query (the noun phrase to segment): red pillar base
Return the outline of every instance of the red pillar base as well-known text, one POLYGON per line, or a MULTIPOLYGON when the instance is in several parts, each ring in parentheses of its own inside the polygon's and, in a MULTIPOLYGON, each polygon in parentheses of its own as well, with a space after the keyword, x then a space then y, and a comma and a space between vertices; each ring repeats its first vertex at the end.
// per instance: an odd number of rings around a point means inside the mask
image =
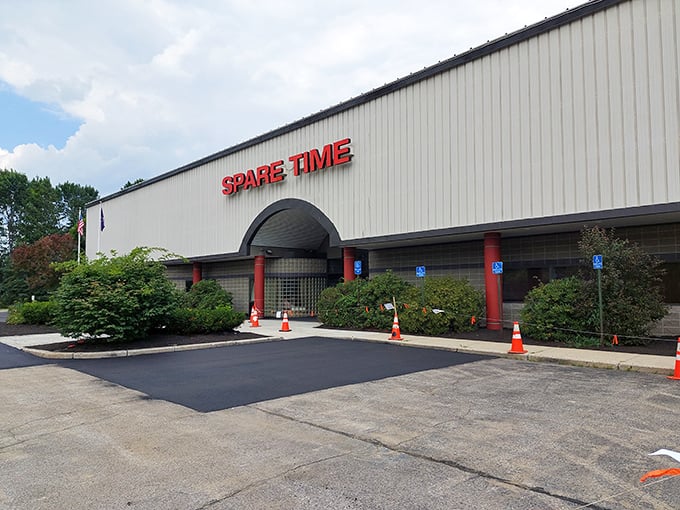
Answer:
POLYGON ((351 247, 344 247, 343 250, 343 274, 345 282, 354 280, 355 278, 354 270, 355 252, 355 248, 351 247))
POLYGON ((255 256, 254 263, 254 305, 258 312, 258 317, 264 317, 264 303, 265 287, 264 283, 265 277, 265 258, 262 254, 258 256, 255 256))
POLYGON ((195 284, 202 280, 202 264, 199 262, 194 262, 193 264, 192 279, 192 283, 195 284))
POLYGON ((502 292, 499 294, 499 288, 498 279, 501 278, 501 290, 502 288, 502 275, 495 275, 492 271, 492 262, 501 261, 500 242, 500 233, 486 233, 484 236, 484 267, 485 285, 486 303, 487 329, 492 330, 502 330, 502 292))

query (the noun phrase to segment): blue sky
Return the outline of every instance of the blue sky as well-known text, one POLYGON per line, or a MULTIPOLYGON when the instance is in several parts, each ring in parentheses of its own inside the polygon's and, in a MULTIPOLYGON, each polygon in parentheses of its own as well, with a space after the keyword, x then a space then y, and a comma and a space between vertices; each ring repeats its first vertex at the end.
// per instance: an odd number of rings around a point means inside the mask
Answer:
POLYGON ((70 0, 68 9, 51 0, 3 0, 0 28, 0 168, 12 168, 30 177, 49 177, 54 184, 67 181, 94 186, 103 196, 116 192, 126 181, 154 177, 329 107, 519 29, 579 5, 586 0, 440 0, 325 0, 230 0, 225 2, 168 0, 141 2, 137 0, 70 0))
POLYGON ((63 148, 69 136, 75 134, 82 122, 65 114, 58 105, 50 105, 34 102, 11 91, 8 86, 0 86, 0 111, 4 120, 0 125, 0 148, 7 149, 12 149, 18 145, 32 143, 36 143, 42 147, 53 145, 57 148, 63 148))

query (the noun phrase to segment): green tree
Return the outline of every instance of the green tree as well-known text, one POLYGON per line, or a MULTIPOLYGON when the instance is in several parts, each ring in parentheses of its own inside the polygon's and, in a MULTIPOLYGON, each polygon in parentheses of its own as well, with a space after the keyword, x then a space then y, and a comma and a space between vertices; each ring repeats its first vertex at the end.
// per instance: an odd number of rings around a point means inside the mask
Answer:
POLYGON ((74 227, 77 223, 79 210, 85 215, 85 205, 99 198, 99 194, 97 190, 90 186, 85 186, 73 183, 67 181, 58 185, 56 189, 59 195, 58 209, 59 225, 62 232, 68 231, 74 227))
POLYGON ((29 181, 25 175, 10 169, 0 170, 0 252, 8 253, 18 244, 20 237, 19 229, 24 219, 25 211, 25 207, 28 196, 29 181))
POLYGON ((65 272, 55 296, 56 305, 55 324, 63 335, 77 338, 84 335, 107 338, 111 341, 133 340, 146 337, 151 331, 166 324, 171 317, 177 303, 177 292, 165 273, 165 267, 162 263, 151 259, 152 248, 134 248, 129 255, 105 257, 77 265, 73 262, 60 266, 65 272))
POLYGON ((22 244, 31 244, 45 236, 59 231, 59 193, 52 185, 48 177, 37 177, 29 181, 28 192, 26 197, 23 220, 19 226, 19 238, 22 244))
POLYGON ((121 188, 121 191, 125 190, 143 182, 144 182, 144 178, 137 178, 136 180, 132 181, 132 182, 128 180, 121 188))

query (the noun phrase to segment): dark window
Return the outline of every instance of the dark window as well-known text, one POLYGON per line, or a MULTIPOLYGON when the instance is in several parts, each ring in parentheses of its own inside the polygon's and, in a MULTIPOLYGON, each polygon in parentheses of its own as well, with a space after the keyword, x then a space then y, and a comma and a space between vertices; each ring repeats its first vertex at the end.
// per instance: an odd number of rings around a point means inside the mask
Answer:
POLYGON ((666 303, 680 303, 680 263, 669 263, 662 265, 666 272, 663 279, 664 298, 666 303))

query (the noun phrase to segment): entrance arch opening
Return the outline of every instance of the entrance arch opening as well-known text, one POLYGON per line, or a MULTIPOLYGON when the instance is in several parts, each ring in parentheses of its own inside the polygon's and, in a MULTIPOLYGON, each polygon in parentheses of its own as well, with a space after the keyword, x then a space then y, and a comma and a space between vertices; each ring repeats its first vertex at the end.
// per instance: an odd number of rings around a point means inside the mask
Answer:
POLYGON ((265 316, 272 317, 285 310, 291 318, 316 316, 318 296, 325 287, 334 285, 343 278, 343 251, 337 229, 324 213, 310 203, 295 199, 287 199, 272 204, 255 218, 243 239, 241 253, 254 257, 258 270, 251 281, 251 306, 255 305, 265 316))

